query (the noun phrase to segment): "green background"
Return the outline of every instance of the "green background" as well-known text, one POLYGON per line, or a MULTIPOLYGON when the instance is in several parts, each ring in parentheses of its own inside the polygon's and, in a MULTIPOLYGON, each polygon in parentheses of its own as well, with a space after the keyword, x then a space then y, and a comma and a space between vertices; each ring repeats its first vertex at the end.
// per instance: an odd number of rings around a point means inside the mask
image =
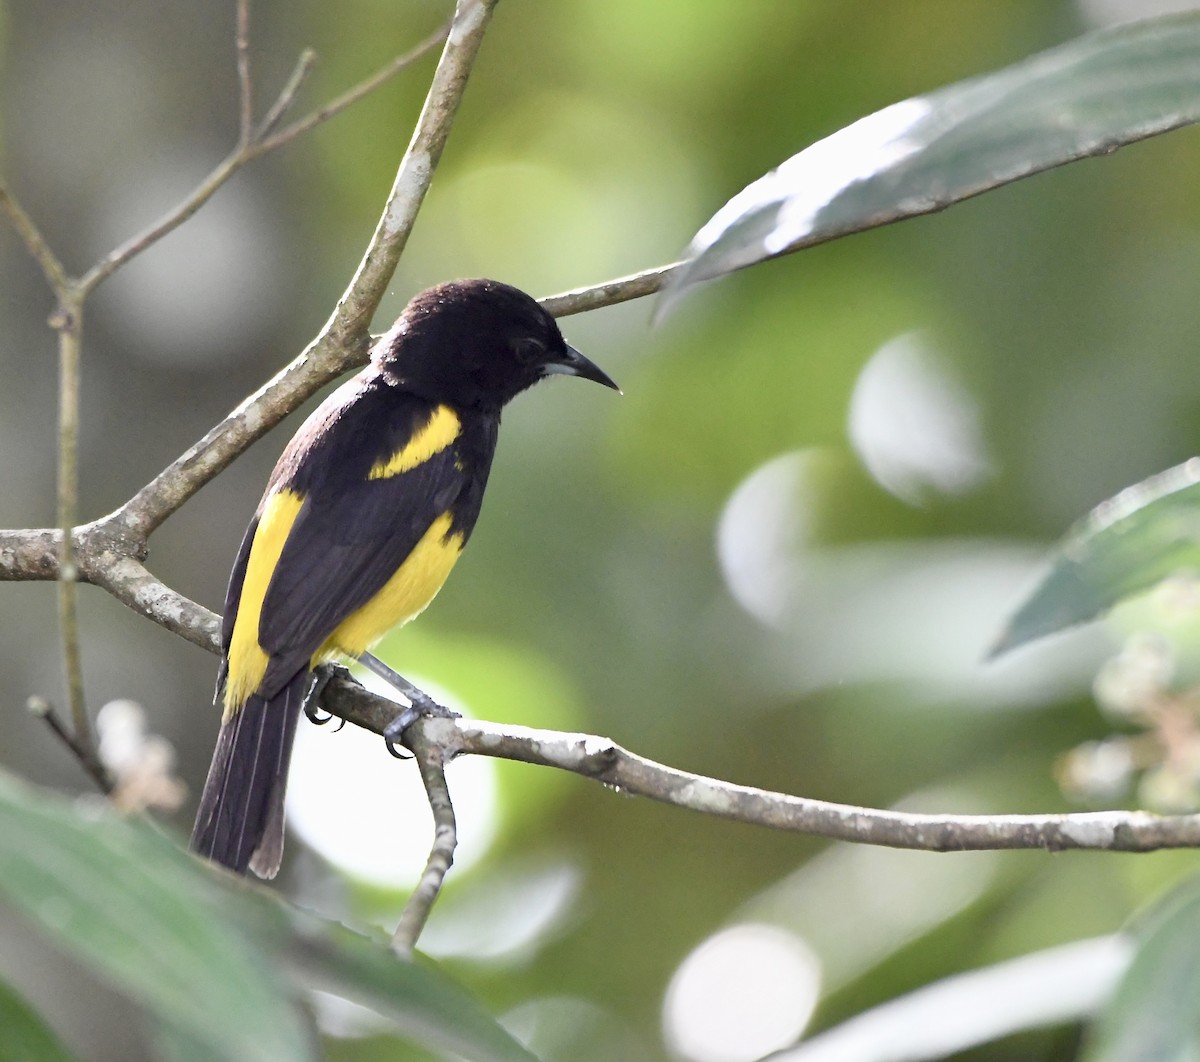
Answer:
MULTIPOLYGON (((620 381, 625 397, 555 380, 509 409, 486 505, 471 548, 429 614, 387 646, 392 664, 434 673, 485 718, 607 734, 637 752, 691 771, 842 802, 951 811, 1035 812, 1067 809, 1052 776, 1058 756, 1109 729, 1087 691, 1107 644, 1097 631, 986 669, 967 631, 994 634, 1035 578, 1038 553, 1097 501, 1195 453, 1198 134, 1185 130, 993 192, 947 211, 756 267, 693 294, 655 329, 650 299, 564 321, 566 336, 620 381), (975 398, 993 474, 969 494, 906 505, 872 481, 846 438, 847 409, 859 372, 884 342, 918 333, 975 398), (721 578, 716 527, 732 491, 766 461, 803 450, 807 487, 794 501, 810 530, 796 563, 837 568, 771 628, 741 610, 721 578)), ((449 276, 494 275, 542 296, 669 261, 730 195, 805 145, 884 105, 1015 61, 1095 27, 1101 5, 1052 2, 670 2, 505 0, 498 9, 440 171, 375 329, 381 331, 415 290, 449 276)), ((541 866, 569 866, 580 882, 562 921, 519 954, 446 965, 496 1013, 555 997, 587 1001, 600 1021, 569 1031, 560 1058, 660 1057, 662 998, 675 967, 712 932, 745 916, 778 921, 806 934, 833 976, 815 1028, 955 971, 1121 927, 1132 911, 1195 864, 1190 854, 956 857, 877 852, 862 891, 801 871, 826 845, 619 797, 585 781, 507 764, 500 774, 501 829, 485 861, 456 876, 431 930, 541 866), (869 910, 907 909, 917 881, 929 916, 890 937, 869 910)), ((195 220, 97 292, 85 332, 81 514, 87 519, 110 511, 296 353, 327 317, 372 229, 433 69, 431 56, 343 117, 240 174, 195 220)), ((234 140, 233 5, 11 1, 0 6, 3 174, 71 269, 79 270, 186 193, 234 140)), ((55 363, 48 293, 9 229, 0 228, 0 525, 41 526, 53 520, 55 363)), ((214 660, 95 592, 83 591, 84 667, 90 704, 130 696, 178 747, 183 777, 198 791, 212 745, 214 660)), ((316 104, 361 78, 439 24, 447 5, 429 2, 263 3, 253 9, 259 100, 268 101, 304 45, 321 56, 303 100, 316 104)), ((62 701, 52 587, 6 583, 0 596, 4 767, 68 792, 85 788, 76 767, 21 706, 34 692, 62 701)), ((148 1058, 150 1038, 124 1005, 0 905, 0 971, 84 1059, 148 1058)), ((149 566, 170 585, 217 610, 236 543, 294 417, 199 494, 152 539, 149 566)), ((391 907, 392 898, 345 885, 294 842, 279 888, 351 921, 391 907)), ((980 1050, 976 1058, 1064 1058, 1076 1035, 1068 1029, 980 1050)), ((385 1041, 330 1039, 329 1055, 346 1059, 413 1057, 385 1041)))

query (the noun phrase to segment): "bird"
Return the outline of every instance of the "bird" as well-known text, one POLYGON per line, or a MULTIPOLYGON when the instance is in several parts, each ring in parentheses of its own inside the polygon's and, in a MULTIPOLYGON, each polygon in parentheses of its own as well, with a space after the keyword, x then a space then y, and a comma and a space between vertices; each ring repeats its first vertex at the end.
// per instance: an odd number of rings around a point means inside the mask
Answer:
MULTIPOLYGON (((515 396, 552 374, 576 376, 620 391, 611 378, 565 340, 554 318, 531 295, 500 281, 479 278, 445 282, 416 294, 372 348, 368 366, 338 388, 309 416, 283 450, 245 534, 230 575, 221 630, 216 700, 223 708, 216 748, 198 806, 191 850, 236 873, 274 878, 282 859, 287 772, 299 714, 311 710, 315 675, 336 659, 372 660, 368 651, 385 633, 421 614, 441 588, 476 525, 496 446, 502 409, 515 396)), ((387 730, 392 736, 437 705, 385 667, 414 706, 387 730)))

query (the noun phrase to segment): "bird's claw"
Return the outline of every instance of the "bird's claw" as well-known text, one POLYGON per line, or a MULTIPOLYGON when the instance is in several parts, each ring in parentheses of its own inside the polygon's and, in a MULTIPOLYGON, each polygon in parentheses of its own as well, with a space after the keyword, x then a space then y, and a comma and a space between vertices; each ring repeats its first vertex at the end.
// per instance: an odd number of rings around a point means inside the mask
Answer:
POLYGON ((305 703, 304 709, 304 713, 308 720, 315 725, 320 726, 326 725, 334 718, 333 714, 326 712, 322 716, 320 706, 311 699, 305 703))
POLYGON ((397 746, 402 740, 404 732, 421 717, 458 718, 459 714, 441 705, 425 694, 412 698, 412 704, 400 712, 383 730, 383 735, 388 752, 397 759, 411 759, 410 755, 399 750, 397 746))
MULTIPOLYGON (((327 712, 322 716, 319 702, 322 694, 329 683, 337 674, 340 669, 333 664, 324 664, 317 667, 314 671, 314 680, 304 701, 303 710, 306 717, 315 725, 322 726, 330 722, 334 717, 333 713, 327 712)), ((346 723, 343 717, 333 733, 339 732, 346 723)))

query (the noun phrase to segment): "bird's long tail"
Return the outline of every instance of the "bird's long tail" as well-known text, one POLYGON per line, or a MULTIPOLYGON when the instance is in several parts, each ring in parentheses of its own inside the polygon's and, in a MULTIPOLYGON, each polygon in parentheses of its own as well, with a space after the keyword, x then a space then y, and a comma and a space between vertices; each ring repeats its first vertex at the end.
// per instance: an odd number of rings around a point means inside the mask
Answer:
POLYGON ((251 695, 230 719, 223 721, 201 799, 191 840, 192 850, 241 874, 249 868, 263 878, 275 877, 282 857, 284 826, 284 801, 289 763, 296 727, 310 677, 308 670, 302 670, 271 698, 251 695))

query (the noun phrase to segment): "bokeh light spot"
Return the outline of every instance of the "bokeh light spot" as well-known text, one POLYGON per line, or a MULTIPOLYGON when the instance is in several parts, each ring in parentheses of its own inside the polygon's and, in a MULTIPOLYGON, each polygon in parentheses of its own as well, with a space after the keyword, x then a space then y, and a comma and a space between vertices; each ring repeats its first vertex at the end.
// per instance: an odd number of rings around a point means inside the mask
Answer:
POLYGON ((876 352, 861 371, 850 402, 848 432, 853 445, 871 476, 890 493, 912 504, 919 504, 928 490, 951 495, 963 494, 974 487, 991 471, 981 436, 976 403, 918 335, 908 334, 889 341, 876 352))
POLYGON ((750 1062, 793 1042, 803 1031, 818 1001, 821 977, 818 959, 804 941, 783 929, 748 922, 722 930, 697 947, 678 968, 667 991, 663 1011, 664 1033, 675 1056, 693 1062, 750 1062))
POLYGON ((735 489, 723 510, 717 529, 717 552, 726 583, 732 595, 748 613, 767 625, 779 624, 793 599, 789 570, 801 547, 811 535, 809 470, 812 454, 794 451, 780 456, 760 466, 735 489))
MULTIPOLYGON (((344 872, 383 887, 403 888, 415 882, 423 869, 432 838, 432 818, 416 766, 398 761, 388 754, 380 737, 352 725, 335 732, 335 724, 320 728, 302 720, 297 732, 287 796, 288 825, 306 844, 344 872)), ((447 766, 447 779, 455 805, 459 837, 454 866, 458 872, 476 862, 487 852, 496 831, 496 786, 493 765, 483 757, 468 757, 447 766)), ((414 675, 409 677, 438 700, 464 716, 468 714, 463 705, 414 675)), ((359 675, 363 684, 387 696, 390 691, 371 676, 359 675)))

